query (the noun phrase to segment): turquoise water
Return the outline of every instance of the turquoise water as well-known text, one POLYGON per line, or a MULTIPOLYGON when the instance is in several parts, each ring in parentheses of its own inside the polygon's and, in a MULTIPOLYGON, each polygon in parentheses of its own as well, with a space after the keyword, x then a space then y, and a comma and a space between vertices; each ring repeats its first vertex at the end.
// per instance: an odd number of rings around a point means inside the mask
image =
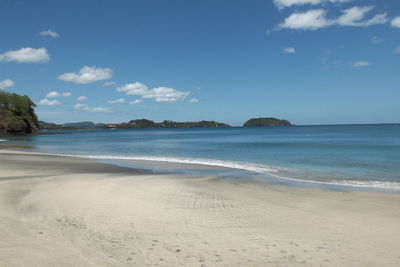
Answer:
POLYGON ((2 143, 30 145, 36 150, 41 152, 66 155, 76 155, 119 164, 158 171, 196 173, 210 173, 223 176, 250 177, 268 182, 300 184, 307 186, 325 185, 400 190, 400 125, 339 125, 333 126, 258 127, 242 128, 172 129, 103 130, 68 131, 68 134, 46 135, 8 138, 2 143))

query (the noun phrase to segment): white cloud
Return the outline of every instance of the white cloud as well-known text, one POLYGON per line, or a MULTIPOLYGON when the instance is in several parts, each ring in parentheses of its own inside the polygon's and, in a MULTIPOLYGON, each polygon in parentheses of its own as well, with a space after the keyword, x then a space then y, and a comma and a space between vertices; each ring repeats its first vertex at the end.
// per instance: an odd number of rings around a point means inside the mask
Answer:
POLYGON ((283 53, 288 54, 294 54, 296 51, 294 47, 287 47, 283 49, 283 53))
POLYGON ((400 54, 400 46, 399 46, 395 48, 393 52, 395 54, 400 54))
POLYGON ((342 11, 343 15, 340 16, 337 20, 337 24, 341 25, 342 26, 369 26, 379 24, 383 24, 387 23, 388 19, 386 13, 378 14, 368 20, 364 20, 366 14, 371 11, 374 7, 372 6, 358 7, 356 6, 342 11))
POLYGON ((328 2, 335 3, 342 3, 352 1, 350 0, 274 0, 274 4, 280 9, 297 5, 306 5, 304 4, 315 5, 320 4, 328 2))
POLYGON ((190 92, 185 92, 177 90, 172 88, 164 87, 159 87, 149 90, 147 86, 139 82, 129 83, 123 86, 116 89, 116 91, 125 93, 128 95, 137 95, 142 96, 142 98, 146 98, 152 99, 157 102, 175 102, 185 100, 186 96, 190 94, 190 92))
POLYGON ((103 83, 103 86, 111 86, 117 84, 113 81, 111 81, 103 83))
POLYGON ((296 5, 313 4, 311 5, 320 4, 322 0, 274 0, 274 4, 279 8, 282 9, 280 8, 290 7, 296 5))
POLYGON ((363 18, 364 18, 366 13, 367 13, 373 9, 373 7, 369 6, 363 7, 359 7, 356 6, 351 8, 342 11, 343 15, 342 15, 337 19, 337 23, 340 25, 345 26, 358 26, 358 25, 363 18))
POLYGON ((16 84, 10 79, 4 79, 6 80, 0 81, 0 90, 2 90, 13 86, 16 84))
POLYGON ((109 108, 101 107, 94 107, 89 111, 94 112, 100 112, 109 113, 113 111, 109 108))
POLYGON ((51 98, 64 97, 68 97, 72 95, 72 93, 70 92, 64 92, 60 93, 56 91, 53 91, 49 92, 46 96, 46 98, 51 98))
POLYGON ((120 99, 113 100, 109 100, 108 103, 110 104, 125 103, 125 99, 123 98, 118 98, 120 99))
POLYGON ((49 29, 49 30, 42 31, 38 34, 40 35, 43 36, 49 36, 55 38, 55 37, 59 37, 59 34, 56 32, 49 29))
POLYGON ((134 82, 136 83, 129 83, 123 86, 117 88, 116 91, 125 93, 128 95, 142 95, 146 94, 147 91, 148 93, 148 87, 145 85, 139 82, 134 82))
POLYGON ((366 67, 371 66, 370 62, 366 61, 357 61, 353 62, 352 66, 355 67, 366 67))
POLYGON ((137 100, 130 101, 129 104, 139 104, 143 102, 143 100, 139 99, 135 99, 137 100))
POLYGON ((385 24, 389 21, 387 14, 388 13, 381 13, 376 15, 370 19, 364 22, 364 24, 359 26, 365 26, 365 27, 374 25, 385 24))
POLYGON ((87 100, 87 97, 85 96, 80 96, 76 99, 79 101, 82 101, 87 100))
POLYGON ((53 98, 60 97, 60 93, 56 91, 52 91, 50 92, 45 96, 48 98, 53 98))
POLYGON ((109 108, 101 107, 89 107, 88 105, 84 104, 75 104, 74 107, 77 110, 85 111, 90 112, 98 112, 109 113, 113 111, 109 108))
POLYGON ((190 92, 185 92, 177 90, 172 88, 162 87, 158 87, 148 91, 144 96, 143 94, 143 98, 149 98, 153 99, 157 102, 175 102, 184 100, 186 97, 190 92))
POLYGON ((79 70, 79 73, 65 73, 59 76, 58 79, 69 82, 71 82, 79 84, 85 84, 92 83, 97 81, 110 79, 112 76, 112 70, 109 68, 105 68, 95 67, 85 66, 79 70))
POLYGON ((85 104, 75 104, 74 107, 76 109, 81 110, 89 106, 85 104))
POLYGON ((327 27, 333 24, 334 22, 327 19, 325 10, 320 9, 311 10, 304 12, 293 13, 288 17, 284 20, 284 22, 278 25, 278 29, 295 29, 312 30, 316 30, 322 28, 327 27))
POLYGON ((50 61, 50 57, 47 52, 46 48, 42 48, 34 49, 36 48, 25 47, 27 48, 22 48, 18 50, 8 51, 2 54, 0 54, 0 61, 7 62, 28 63, 42 63, 50 61))
POLYGON ((398 16, 394 18, 391 22, 391 26, 398 28, 400 28, 400 16, 398 16))
POLYGON ((195 98, 193 98, 188 101, 191 103, 198 103, 199 101, 199 99, 195 98))
POLYGON ((59 105, 62 103, 57 100, 50 100, 46 98, 39 101, 41 102, 37 103, 40 105, 44 105, 51 106, 59 105))
POLYGON ((354 6, 356 7, 349 8, 342 11, 342 15, 334 19, 328 19, 326 16, 326 11, 322 9, 317 9, 311 10, 304 12, 296 12, 292 14, 284 20, 284 22, 278 25, 277 29, 288 29, 315 30, 328 27, 333 25, 348 26, 361 27, 365 27, 380 24, 384 24, 388 22, 388 18, 386 13, 377 14, 371 18, 366 20, 365 19, 367 13, 368 13, 375 8, 372 6, 360 7, 354 6))

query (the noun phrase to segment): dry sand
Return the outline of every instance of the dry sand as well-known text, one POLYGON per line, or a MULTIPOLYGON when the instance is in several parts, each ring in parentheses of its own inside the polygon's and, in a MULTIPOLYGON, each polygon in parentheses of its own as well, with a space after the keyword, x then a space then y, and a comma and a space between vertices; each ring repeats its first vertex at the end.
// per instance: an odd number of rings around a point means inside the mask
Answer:
POLYGON ((32 153, 0 150, 0 266, 214 266, 400 266, 400 195, 371 193, 341 192, 283 187, 208 177, 192 177, 145 174, 129 169, 98 163, 83 159, 56 157, 32 153))

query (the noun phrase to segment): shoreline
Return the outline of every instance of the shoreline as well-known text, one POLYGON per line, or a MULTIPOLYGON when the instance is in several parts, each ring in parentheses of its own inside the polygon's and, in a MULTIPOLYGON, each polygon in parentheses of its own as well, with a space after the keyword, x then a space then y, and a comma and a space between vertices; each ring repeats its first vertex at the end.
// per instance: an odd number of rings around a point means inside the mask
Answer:
MULTIPOLYGON (((400 194, 400 183, 393 181, 371 180, 343 179, 313 180, 300 177, 293 177, 282 172, 279 168, 248 162, 232 161, 212 159, 169 157, 145 156, 111 155, 81 155, 50 153, 36 151, 28 151, 48 156, 71 158, 88 159, 97 162, 145 172, 169 175, 185 175, 204 176, 215 175, 208 173, 195 173, 175 172, 170 170, 174 169, 187 170, 191 169, 200 170, 202 169, 207 170, 229 170, 249 173, 244 180, 244 182, 252 180, 258 182, 269 185, 279 185, 291 187, 311 188, 324 190, 337 191, 343 191, 364 192, 390 194, 400 194)), ((16 146, 7 147, 0 144, 0 148, 11 149, 24 152, 24 147, 16 146)), ((233 174, 223 174, 222 172, 221 177, 229 178, 233 175, 238 179, 242 179, 233 174)), ((243 175, 237 173, 240 177, 243 175)))
POLYGON ((290 187, 237 180, 203 176, 154 174, 97 162, 87 159, 50 156, 39 153, 8 150, 0 150, 0 262, 4 266, 133 266, 157 265, 164 266, 391 266, 400 265, 400 195, 396 194, 333 191, 320 189, 290 187))

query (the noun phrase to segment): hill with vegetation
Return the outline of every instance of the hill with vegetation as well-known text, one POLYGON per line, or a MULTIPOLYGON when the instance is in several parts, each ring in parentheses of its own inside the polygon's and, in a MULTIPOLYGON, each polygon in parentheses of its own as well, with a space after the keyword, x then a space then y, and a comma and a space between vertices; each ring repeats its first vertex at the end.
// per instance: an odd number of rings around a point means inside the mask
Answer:
POLYGON ((115 124, 105 124, 102 128, 203 128, 226 127, 230 127, 230 125, 214 121, 209 121, 185 122, 178 122, 167 120, 158 123, 151 120, 143 119, 138 119, 136 120, 132 120, 127 123, 115 124))
POLYGON ((42 121, 39 121, 40 129, 43 130, 61 130, 80 129, 91 129, 100 128, 105 125, 101 123, 94 123, 89 121, 72 123, 68 123, 60 124, 50 123, 42 121))
POLYGON ((39 132, 39 123, 36 115, 34 109, 36 106, 27 95, 22 96, 14 93, 0 92, 0 135, 16 135, 33 134, 39 132))
POLYGON ((245 127, 262 126, 292 126, 292 125, 289 121, 275 118, 252 118, 245 122, 243 126, 245 127))

